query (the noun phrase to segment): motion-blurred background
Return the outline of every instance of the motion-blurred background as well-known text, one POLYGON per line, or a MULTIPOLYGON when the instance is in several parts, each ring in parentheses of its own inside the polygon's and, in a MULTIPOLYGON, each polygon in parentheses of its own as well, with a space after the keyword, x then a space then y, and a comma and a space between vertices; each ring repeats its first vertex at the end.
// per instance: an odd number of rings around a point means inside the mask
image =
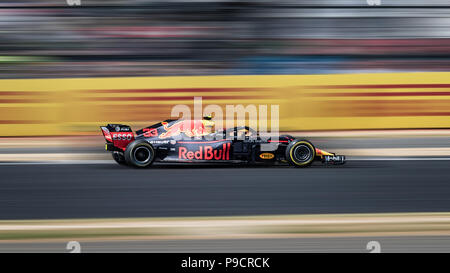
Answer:
POLYGON ((280 74, 308 74, 384 72, 449 71, 450 27, 449 1, 444 0, 408 0, 382 1, 380 6, 370 6, 366 0, 321 0, 311 1, 289 0, 273 1, 269 0, 255 1, 155 1, 151 0, 105 1, 86 0, 81 2, 81 6, 68 7, 66 0, 0 1, 1 31, 0 58, 2 78, 25 78, 147 76, 280 74))
MULTIPOLYGON (((46 231, 41 222, 1 222, 0 240, 20 240, 30 238, 99 238, 119 236, 154 236, 158 239, 171 237, 207 235, 209 239, 254 236, 305 236, 326 234, 358 236, 382 232, 382 236, 421 234, 448 235, 450 215, 389 215, 384 218, 350 217, 269 216, 247 221, 247 215, 407 212, 449 212, 450 99, 450 2, 446 0, 337 0, 185 1, 119 0, 109 1, 81 0, 81 6, 69 6, 65 0, 0 1, 0 160, 2 179, 0 186, 0 219, 110 218, 244 215, 244 223, 206 218, 199 222, 145 222, 126 220, 95 223, 79 221, 74 230, 66 227, 74 221, 51 222, 62 233, 46 231), (128 124, 135 130, 170 117, 172 107, 178 103, 192 106, 195 96, 203 98, 203 104, 280 105, 280 131, 312 140, 318 147, 348 156, 353 161, 341 168, 312 168, 302 171, 283 168, 262 169, 244 168, 155 168, 146 172, 114 166, 110 154, 105 152, 99 127, 108 123, 128 124), (21 164, 30 161, 43 162, 47 165, 21 164), (21 225, 38 224, 23 229, 21 225)), ((123 249, 163 251, 236 251, 274 250, 283 251, 316 250, 338 250, 352 245, 352 250, 365 250, 365 243, 372 238, 337 241, 296 241, 288 238, 271 242, 231 240, 196 243, 192 241, 160 241, 160 245, 124 242, 123 249)), ((398 251, 449 249, 450 236, 399 241, 383 238, 398 251)), ((46 251, 42 245, 1 245, 0 251, 46 251)), ((114 246, 102 242, 91 249, 110 252, 114 246)))
POLYGON ((70 6, 63 0, 48 1, 1 1, 0 6, 0 78, 9 79, 0 81, 1 111, 0 127, 2 136, 70 135, 74 133, 97 134, 98 126, 108 122, 131 123, 134 129, 168 118, 174 104, 193 104, 193 96, 202 96, 205 104, 280 104, 281 131, 297 131, 374 129, 449 128, 449 96, 450 40, 450 3, 444 0, 420 1, 382 1, 378 6, 367 0, 271 1, 81 1, 81 6, 70 6))

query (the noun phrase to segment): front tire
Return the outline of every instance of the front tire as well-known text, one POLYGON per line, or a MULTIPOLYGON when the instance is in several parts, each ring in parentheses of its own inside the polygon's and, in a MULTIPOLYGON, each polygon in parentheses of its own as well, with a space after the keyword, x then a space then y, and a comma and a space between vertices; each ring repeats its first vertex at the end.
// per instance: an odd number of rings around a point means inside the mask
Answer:
POLYGON ((150 166, 153 162, 155 157, 155 153, 154 149, 151 144, 144 141, 135 141, 130 143, 126 149, 125 153, 125 159, 127 163, 131 166, 139 167, 140 168, 144 168, 150 166))
POLYGON ((304 140, 294 140, 287 146, 286 151, 286 155, 285 153, 286 158, 290 164, 296 167, 307 167, 311 165, 315 158, 316 154, 315 147, 311 142, 304 140))

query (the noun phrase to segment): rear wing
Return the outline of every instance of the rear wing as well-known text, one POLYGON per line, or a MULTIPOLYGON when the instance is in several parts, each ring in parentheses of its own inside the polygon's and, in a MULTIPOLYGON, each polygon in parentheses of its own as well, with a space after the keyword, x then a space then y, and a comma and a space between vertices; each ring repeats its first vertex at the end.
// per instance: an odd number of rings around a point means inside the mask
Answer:
POLYGON ((132 131, 130 126, 119 124, 107 124, 109 125, 100 127, 107 144, 111 146, 110 148, 114 150, 118 149, 124 151, 129 143, 135 139, 134 133, 132 131))

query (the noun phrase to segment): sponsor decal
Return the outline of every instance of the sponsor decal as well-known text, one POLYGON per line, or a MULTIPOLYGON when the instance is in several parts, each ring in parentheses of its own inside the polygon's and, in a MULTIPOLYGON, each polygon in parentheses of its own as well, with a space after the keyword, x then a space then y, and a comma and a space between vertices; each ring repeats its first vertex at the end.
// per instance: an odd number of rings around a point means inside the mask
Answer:
POLYGON ((111 125, 112 131, 119 132, 131 132, 131 129, 127 126, 122 127, 119 125, 111 125))
POLYGON ((341 156, 324 156, 324 159, 327 161, 342 161, 343 159, 343 157, 341 156))
POLYGON ((120 149, 125 150, 127 146, 134 138, 134 134, 132 132, 126 133, 122 133, 112 132, 110 133, 115 147, 120 149))
POLYGON ((153 144, 169 144, 169 140, 150 140, 152 141, 148 141, 148 143, 153 144))
POLYGON ((272 153, 262 153, 259 155, 261 159, 269 160, 274 158, 276 156, 272 153))
POLYGON ((230 143, 224 143, 221 148, 214 149, 213 146, 208 145, 204 145, 200 146, 195 150, 190 150, 186 147, 179 147, 179 151, 178 156, 179 159, 192 160, 229 160, 230 143))
POLYGON ((133 133, 117 133, 111 132, 112 138, 114 141, 127 140, 132 140, 133 138, 133 133))

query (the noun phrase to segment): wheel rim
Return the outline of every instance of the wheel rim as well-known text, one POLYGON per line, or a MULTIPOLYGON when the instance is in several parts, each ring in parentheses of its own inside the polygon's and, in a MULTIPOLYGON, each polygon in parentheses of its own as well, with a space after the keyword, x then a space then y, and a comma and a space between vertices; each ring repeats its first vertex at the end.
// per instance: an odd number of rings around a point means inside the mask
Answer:
POLYGON ((305 162, 310 160, 312 156, 312 153, 310 148, 305 145, 297 145, 299 146, 295 147, 293 154, 296 161, 299 162, 305 162))
POLYGON ((147 147, 143 146, 135 149, 133 154, 135 159, 139 164, 143 164, 147 163, 151 160, 152 154, 151 150, 147 147))

